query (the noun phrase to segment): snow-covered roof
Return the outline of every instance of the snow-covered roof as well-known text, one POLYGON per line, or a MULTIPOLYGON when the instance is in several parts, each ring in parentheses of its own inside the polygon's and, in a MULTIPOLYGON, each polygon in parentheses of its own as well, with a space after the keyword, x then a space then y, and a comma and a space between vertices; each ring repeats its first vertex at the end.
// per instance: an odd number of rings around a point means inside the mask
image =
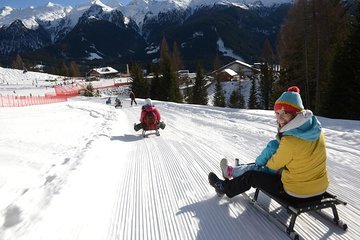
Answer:
POLYGON ((225 69, 221 72, 226 72, 228 74, 233 77, 234 76, 238 75, 236 72, 231 69, 227 69, 229 68, 225 69))
POLYGON ((94 68, 93 70, 103 75, 110 74, 118 73, 118 71, 111 67, 104 67, 100 68, 94 68))
POLYGON ((236 60, 235 62, 240 64, 241 65, 242 65, 249 68, 253 68, 253 66, 249 64, 239 60, 236 60))

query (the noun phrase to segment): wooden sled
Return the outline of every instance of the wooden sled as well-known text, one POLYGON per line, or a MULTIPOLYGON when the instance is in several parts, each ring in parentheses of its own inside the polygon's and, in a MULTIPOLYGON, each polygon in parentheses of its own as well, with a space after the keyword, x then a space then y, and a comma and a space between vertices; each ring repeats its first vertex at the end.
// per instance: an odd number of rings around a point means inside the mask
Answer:
POLYGON ((155 135, 158 136, 160 136, 158 124, 158 121, 156 121, 156 122, 152 124, 144 123, 143 126, 142 136, 144 137, 146 136, 146 132, 149 131, 155 131, 155 135))
POLYGON ((155 135, 158 136, 160 136, 159 130, 157 129, 151 129, 147 130, 143 130, 142 132, 142 136, 144 137, 148 136, 146 134, 146 132, 150 130, 154 130, 155 131, 155 135))
POLYGON ((257 200, 258 200, 259 192, 262 192, 285 208, 290 215, 291 216, 289 225, 282 223, 279 219, 275 219, 278 221, 277 226, 279 227, 287 233, 291 239, 295 239, 296 240, 300 239, 300 236, 294 229, 296 219, 300 214, 308 212, 314 212, 323 218, 333 223, 342 229, 347 231, 347 224, 343 223, 339 218, 338 212, 336 206, 340 204, 345 206, 347 203, 340 200, 330 193, 326 192, 317 200, 301 203, 296 205, 292 205, 280 198, 275 196, 270 193, 258 188, 257 188, 255 192, 254 196, 252 200, 254 204, 257 208, 261 208, 260 210, 264 211, 268 214, 271 214, 261 207, 257 200), (333 217, 320 210, 331 207, 333 215, 333 217))

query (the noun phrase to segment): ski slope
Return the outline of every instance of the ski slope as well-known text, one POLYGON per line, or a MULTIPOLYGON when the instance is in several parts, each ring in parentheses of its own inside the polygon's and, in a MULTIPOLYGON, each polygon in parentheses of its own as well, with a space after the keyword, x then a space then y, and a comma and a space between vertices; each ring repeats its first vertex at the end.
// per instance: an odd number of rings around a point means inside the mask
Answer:
MULTIPOLYGON (((145 138, 141 137, 141 132, 134 132, 133 124, 138 121, 143 100, 138 99, 138 106, 130 107, 129 98, 123 98, 123 109, 116 109, 105 104, 106 98, 89 98, 77 97, 64 103, 16 108, 0 108, 0 123, 2 127, 0 138, 0 240, 7 240, 118 240, 177 239, 181 240, 244 239, 288 239, 287 235, 281 231, 265 216, 250 204, 247 198, 242 195, 230 199, 218 197, 208 183, 207 176, 210 171, 220 174, 219 162, 224 156, 231 160, 239 158, 241 163, 252 162, 269 140, 275 136, 275 119, 272 111, 231 109, 153 101, 160 111, 167 127, 160 131, 161 137, 151 133, 145 138)), ((303 214, 297 219, 295 229, 306 239, 360 239, 360 160, 360 122, 320 118, 326 135, 328 154, 328 170, 331 182, 329 190, 349 205, 338 207, 340 217, 350 228, 345 232, 328 222, 316 220, 312 214, 303 214)), ((282 219, 287 220, 286 211, 267 198, 260 196, 263 205, 282 219)), ((247 193, 252 196, 253 190, 247 193)))

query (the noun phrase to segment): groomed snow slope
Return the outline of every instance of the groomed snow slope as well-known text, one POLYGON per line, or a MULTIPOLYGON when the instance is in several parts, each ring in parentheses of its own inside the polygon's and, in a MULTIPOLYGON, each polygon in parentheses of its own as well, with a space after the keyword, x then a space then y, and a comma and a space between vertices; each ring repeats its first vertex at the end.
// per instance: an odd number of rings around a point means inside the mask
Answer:
MULTIPOLYGON (((208 183, 207 175, 211 170, 220 175, 219 162, 222 157, 230 159, 239 158, 242 163, 252 162, 275 133, 275 119, 272 111, 227 109, 205 106, 188 105, 154 101, 167 125, 159 137, 152 134, 145 138, 133 130, 133 123, 138 121, 142 100, 138 99, 138 106, 130 107, 129 98, 123 98, 123 109, 116 109, 112 106, 105 105, 106 98, 87 99, 79 97, 64 103, 18 108, 0 108, 0 125, 2 129, 0 136, 0 227, 0 240, 79 239, 83 240, 148 239, 210 240, 219 239, 288 239, 287 235, 278 229, 272 222, 249 203, 246 197, 240 195, 232 199, 218 197, 208 183)), ((329 191, 348 203, 347 207, 339 206, 339 216, 350 227, 345 233, 327 221, 319 221, 310 214, 301 215, 297 220, 295 229, 306 239, 360 239, 360 190, 360 148, 360 122, 320 118, 324 128, 328 150, 328 170, 331 182, 329 191)), ((261 202, 274 213, 284 218, 287 213, 275 203, 264 197, 261 202)))

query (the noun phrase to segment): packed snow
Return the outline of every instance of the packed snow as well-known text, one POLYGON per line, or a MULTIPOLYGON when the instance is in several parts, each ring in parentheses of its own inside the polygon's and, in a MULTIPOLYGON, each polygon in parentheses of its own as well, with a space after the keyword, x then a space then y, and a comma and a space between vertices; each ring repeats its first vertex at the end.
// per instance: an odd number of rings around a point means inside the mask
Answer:
MULTIPOLYGON (((138 105, 131 107, 129 99, 125 94, 122 98, 123 108, 119 109, 105 103, 107 96, 94 98, 76 97, 62 103, 14 108, 0 108, 0 124, 2 128, 0 136, 0 240, 57 240, 79 239, 83 240, 152 239, 206 240, 217 239, 288 239, 287 234, 277 228, 273 222, 251 204, 245 195, 239 195, 231 199, 218 197, 208 182, 207 175, 212 171, 220 175, 219 160, 225 156, 232 161, 238 157, 241 163, 253 162, 267 142, 275 136, 275 120, 273 111, 233 109, 154 101, 167 125, 159 137, 150 132, 145 138, 133 130, 133 124, 139 120, 143 99, 138 99, 138 105)), ((328 171, 331 183, 328 191, 349 204, 338 207, 340 219, 348 225, 348 230, 344 231, 327 221, 316 219, 314 214, 302 214, 296 221, 295 229, 306 239, 360 239, 360 160, 360 121, 341 120, 319 117, 326 136, 328 155, 328 171)), ((273 201, 261 195, 262 204, 275 215, 288 220, 286 211, 273 201)), ((24 80, 16 79, 17 74, 7 74, 6 83, 0 82, 0 94, 13 83, 25 84, 24 80)), ((40 77, 40 73, 34 74, 34 79, 28 78, 29 83, 23 89, 37 88, 30 83, 40 77)), ((0 68, 1 77, 8 70, 0 68)), ((253 196, 253 189, 246 194, 253 196)), ((42 88, 44 92, 52 88, 42 88)))

